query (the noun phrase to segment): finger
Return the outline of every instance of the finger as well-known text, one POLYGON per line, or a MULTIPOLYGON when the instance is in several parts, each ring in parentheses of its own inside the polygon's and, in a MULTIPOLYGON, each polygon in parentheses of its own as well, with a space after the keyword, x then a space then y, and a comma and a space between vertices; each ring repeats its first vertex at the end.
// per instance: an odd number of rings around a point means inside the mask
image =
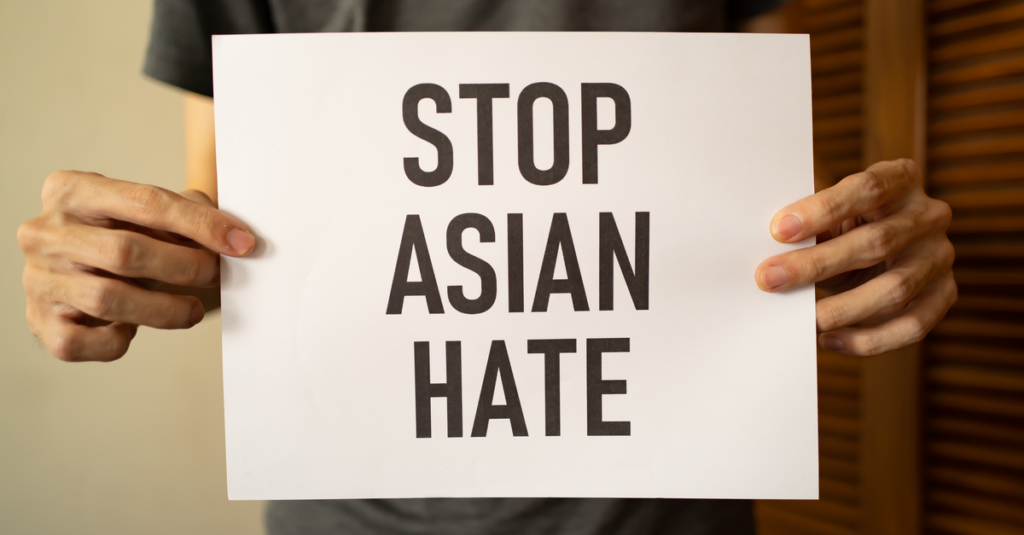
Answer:
POLYGON ((105 362, 116 360, 125 354, 135 333, 135 326, 117 321, 104 326, 90 327, 80 325, 66 318, 52 314, 46 321, 39 338, 55 357, 66 362, 98 361, 105 362))
POLYGON ((164 242, 138 233, 120 230, 110 230, 84 225, 74 225, 66 228, 60 240, 53 244, 54 253, 61 255, 76 263, 99 269, 128 278, 145 278, 182 286, 212 287, 219 279, 219 263, 217 256, 209 252, 164 242))
POLYGON ((953 246, 943 236, 917 245, 906 255, 897 260, 888 271, 854 289, 821 300, 816 303, 816 316, 819 333, 855 324, 873 316, 890 313, 903 308, 922 291, 927 284, 941 273, 949 272, 954 259, 953 246))
POLYGON ((53 275, 51 295, 56 301, 66 304, 90 316, 113 322, 123 322, 163 329, 176 329, 189 328, 202 321, 204 311, 199 299, 191 296, 179 296, 143 289, 119 280, 82 273, 53 275))
POLYGON ((894 350, 918 342, 937 325, 957 299, 957 289, 951 272, 947 272, 942 278, 928 285, 917 298, 910 302, 903 313, 894 318, 879 325, 870 327, 845 327, 819 335, 819 344, 826 349, 856 356, 871 356, 894 350))
MULTIPOLYGON (((87 194, 61 196, 69 205, 69 210, 84 216, 99 219, 109 218, 182 235, 218 253, 233 256, 245 256, 255 248, 255 239, 248 227, 235 218, 213 207, 191 201, 173 192, 151 185, 139 184, 88 174, 76 174, 74 179, 64 179, 69 183, 62 187, 87 189, 87 194)), ((48 185, 49 190, 59 187, 48 185)))
POLYGON ((203 191, 196 189, 189 189, 179 192, 181 196, 191 201, 211 207, 216 208, 217 206, 215 202, 203 191))
POLYGON ((787 252, 765 260, 755 271, 755 278, 760 288, 765 291, 777 292, 819 281, 853 270, 866 268, 877 264, 899 252, 924 235, 932 232, 942 215, 938 209, 931 209, 921 214, 904 211, 884 220, 860 226, 845 234, 814 246, 787 252))
POLYGON ((903 160, 876 163, 863 172, 848 176, 832 187, 796 202, 782 209, 773 217, 770 227, 773 237, 780 242, 792 243, 816 236, 840 224, 844 221, 877 209, 901 195, 921 180, 919 168, 912 160, 903 160))

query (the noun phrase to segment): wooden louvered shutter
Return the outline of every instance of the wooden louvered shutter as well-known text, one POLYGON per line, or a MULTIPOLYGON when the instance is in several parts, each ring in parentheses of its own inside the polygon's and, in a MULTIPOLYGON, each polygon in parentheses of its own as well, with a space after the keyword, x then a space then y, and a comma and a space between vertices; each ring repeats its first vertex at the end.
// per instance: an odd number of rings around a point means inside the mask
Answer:
POLYGON ((923 346, 923 520, 925 533, 975 535, 1024 533, 1024 0, 933 0, 928 3, 928 181, 931 195, 949 202, 955 213, 950 235, 958 253, 954 270, 960 292, 959 301, 923 346))
MULTIPOLYGON (((820 188, 862 169, 864 107, 863 103, 864 19, 865 0, 796 0, 791 7, 793 31, 810 33, 816 178, 820 188)), ((863 514, 860 497, 859 441, 861 432, 861 364, 859 360, 819 350, 818 361, 820 481, 820 501, 760 501, 757 507, 759 530, 762 535, 790 535, 803 534, 848 535, 859 533, 863 514)))

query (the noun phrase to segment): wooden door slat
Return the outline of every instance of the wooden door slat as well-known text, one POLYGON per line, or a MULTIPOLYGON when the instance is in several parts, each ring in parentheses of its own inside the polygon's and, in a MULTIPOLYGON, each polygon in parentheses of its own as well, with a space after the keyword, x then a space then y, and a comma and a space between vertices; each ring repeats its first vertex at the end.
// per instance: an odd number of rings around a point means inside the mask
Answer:
POLYGON ((862 85, 862 74, 855 71, 853 72, 841 73, 815 77, 812 78, 812 93, 818 97, 843 94, 858 93, 862 85))
POLYGON ((1017 20, 1024 19, 1024 3, 1015 3, 971 14, 966 16, 954 18, 933 24, 929 27, 929 34, 933 37, 947 37, 959 33, 981 29, 1017 20))
POLYGON ((963 59, 978 55, 1009 51, 1024 47, 1024 32, 1016 31, 1008 31, 967 39, 954 41, 948 44, 932 49, 929 54, 930 60, 934 63, 963 59))
MULTIPOLYGON (((855 398, 837 396, 827 392, 819 392, 818 398, 819 414, 847 420, 856 421, 860 416, 859 401, 855 398)), ((852 437, 848 433, 846 437, 852 437)))
POLYGON ((953 270, 955 279, 959 285, 990 286, 1020 286, 1024 285, 1024 273, 1015 270, 977 269, 970 269, 958 268, 953 270))
POLYGON ((957 191, 946 193, 936 193, 934 196, 950 204, 953 209, 983 208, 987 209, 998 207, 1017 207, 1024 206, 1024 189, 1006 189, 1004 190, 970 191, 961 192, 957 191))
POLYGON ((929 110, 934 111, 949 111, 987 105, 1024 101, 1024 81, 1018 80, 1011 80, 1003 83, 965 89, 932 96, 929 100, 929 110))
POLYGON ((863 64, 864 58, 864 54, 862 50, 858 49, 828 53, 813 56, 811 61, 812 75, 827 75, 842 72, 848 72, 854 70, 858 71, 863 64))
POLYGON ((857 438, 860 433, 860 427, 859 422, 855 419, 826 414, 819 414, 819 433, 828 434, 844 437, 857 438))
POLYGON ((996 0, 934 0, 927 3, 929 13, 936 14, 971 6, 994 2, 996 0))
POLYGON ((856 157, 835 159, 821 159, 821 163, 835 175, 837 181, 848 176, 859 172, 864 169, 860 156, 856 157))
POLYGON ((990 321, 958 317, 947 319, 939 324, 933 332, 937 335, 950 336, 964 336, 987 337, 1003 339, 1024 339, 1024 323, 1017 323, 1006 321, 990 321))
POLYGON ((1018 258, 1024 258, 1024 241, 1019 242, 987 243, 966 243, 960 244, 956 249, 956 257, 962 259, 992 259, 999 258, 1003 259, 1018 258))
POLYGON ((810 36, 810 48, 813 58, 814 55, 852 48, 859 48, 863 40, 863 29, 860 27, 853 27, 848 29, 826 33, 817 34, 810 36))
POLYGON ((1002 425, 981 421, 943 416, 930 419, 927 424, 927 428, 930 432, 951 435, 958 435, 960 440, 970 439, 986 441, 991 440, 1002 442, 1024 445, 1024 430, 1016 425, 1002 425))
POLYGON ((1024 366, 1024 348, 1011 349, 1002 347, 987 347, 976 344, 952 343, 946 343, 930 348, 930 356, 943 362, 972 363, 1001 366, 1024 366))
POLYGON ((1024 403, 1014 402, 1004 400, 980 397, 972 394, 960 394, 932 393, 927 396, 928 403, 933 407, 938 408, 977 413, 981 414, 1013 418, 1024 418, 1024 403))
POLYGON ((856 117, 858 121, 861 121, 862 96, 857 93, 815 98, 812 101, 813 114, 815 119, 821 119, 834 116, 849 116, 856 117))
MULTIPOLYGON (((937 70, 930 75, 930 82, 936 86, 956 84, 964 84, 986 79, 990 79, 1024 73, 1024 56, 1000 58, 983 62, 969 64, 943 70, 937 70)), ((837 57, 829 66, 837 65, 839 62, 837 57)))
POLYGON ((1020 529, 1004 524, 945 513, 926 515, 926 523, 927 527, 938 530, 945 534, 958 535, 1024 535, 1024 529, 1020 529))
POLYGON ((927 181, 936 186, 977 182, 1011 180, 1024 179, 1024 161, 1012 161, 1008 162, 988 162, 969 165, 932 169, 928 174, 927 181))
POLYGON ((837 459, 847 460, 855 463, 858 455, 858 446, 856 441, 832 436, 823 435, 819 439, 819 448, 822 456, 837 459))
POLYGON ((859 391, 859 378, 847 375, 835 375, 819 372, 818 387, 819 392, 850 398, 856 397, 859 391))
POLYGON ((860 373, 861 367, 861 361, 855 357, 824 350, 818 352, 817 360, 819 369, 828 371, 833 374, 856 376, 860 373))
POLYGON ((1018 503, 1008 503, 1004 500, 994 499, 990 497, 980 497, 966 493, 941 490, 932 490, 926 494, 926 500, 936 505, 957 511, 1005 522, 1024 524, 1024 508, 1018 503))
POLYGON ((855 157, 862 151, 862 143, 859 136, 858 136, 831 139, 827 139, 816 141, 814 145, 815 153, 821 157, 826 159, 855 157))
POLYGON ((829 479, 820 479, 819 488, 821 499, 827 499, 834 502, 841 503, 856 507, 859 502, 859 492, 858 487, 847 482, 837 481, 829 479))
POLYGON ((859 473, 857 467, 857 463, 849 461, 824 457, 819 460, 819 467, 820 473, 824 476, 826 475, 831 478, 851 482, 857 482, 859 479, 859 473))
POLYGON ((989 216, 960 217, 954 219, 948 231, 950 235, 978 233, 1009 233, 1024 232, 1024 215, 993 215, 989 216))
POLYGON ((955 141, 933 146, 930 151, 929 155, 931 159, 955 158, 1000 155, 1005 154, 1024 153, 1024 134, 1015 135, 993 138, 978 138, 955 141))
POLYGON ((803 0, 801 3, 808 12, 821 11, 849 6, 855 4, 859 4, 861 0, 803 0))
POLYGON ((1017 373, 1005 370, 985 370, 970 366, 941 365, 931 367, 927 372, 927 379, 939 385, 948 386, 968 387, 1008 391, 1024 391, 1024 373, 1017 373))
MULTIPOLYGON (((1009 312, 1024 313, 1024 297, 979 296, 975 295, 960 296, 953 309, 959 311, 987 312, 991 311, 998 312, 1009 312)), ((1024 359, 1020 362, 1024 366, 1024 359)))
POLYGON ((973 132, 996 129, 1024 126, 1024 108, 1013 110, 994 110, 979 114, 940 120, 933 120, 929 126, 929 135, 935 136, 973 132))
POLYGON ((863 17, 863 7, 859 2, 848 6, 830 10, 813 13, 806 17, 804 23, 804 27, 808 33, 815 34, 827 31, 832 31, 849 28, 860 24, 863 17))
POLYGON ((1005 473, 993 473, 974 469, 956 468, 939 465, 932 465, 925 473, 927 480, 932 484, 939 484, 973 491, 1005 496, 1015 499, 1024 500, 1024 478, 1009 476, 1005 473))
POLYGON ((1024 453, 1019 450, 999 449, 991 447, 982 447, 974 445, 941 441, 932 441, 927 448, 928 454, 943 458, 976 463, 1002 469, 1024 470, 1024 453))
POLYGON ((861 142, 860 133, 862 128, 863 122, 859 115, 848 115, 816 119, 813 123, 813 130, 815 138, 828 138, 840 136, 849 136, 852 138, 859 150, 861 142))

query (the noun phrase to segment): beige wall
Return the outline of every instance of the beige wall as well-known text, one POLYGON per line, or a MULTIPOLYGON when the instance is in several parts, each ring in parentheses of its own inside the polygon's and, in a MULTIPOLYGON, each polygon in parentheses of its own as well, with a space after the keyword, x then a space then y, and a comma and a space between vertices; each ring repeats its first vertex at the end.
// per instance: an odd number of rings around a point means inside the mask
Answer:
POLYGON ((150 18, 150 2, 143 0, 0 0, 0 534, 224 534, 261 532, 261 503, 226 501, 219 320, 215 314, 190 331, 162 332, 142 329, 127 357, 113 364, 66 364, 54 360, 30 334, 24 319, 24 295, 20 281, 23 259, 14 239, 18 223, 38 214, 40 184, 51 170, 63 168, 93 170, 110 176, 178 189, 183 175, 180 92, 143 78, 140 69, 150 18))

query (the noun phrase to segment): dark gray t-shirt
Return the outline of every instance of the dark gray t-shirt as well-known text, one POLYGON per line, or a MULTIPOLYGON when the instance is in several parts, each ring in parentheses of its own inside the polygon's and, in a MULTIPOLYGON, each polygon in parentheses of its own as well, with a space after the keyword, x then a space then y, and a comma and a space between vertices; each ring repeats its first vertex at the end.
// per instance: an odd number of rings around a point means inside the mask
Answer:
MULTIPOLYGON (((739 21, 770 10, 786 0, 155 0, 153 27, 144 70, 149 76, 198 94, 213 95, 210 35, 218 34, 353 31, 728 31, 739 21)), ((640 535, 668 533, 686 535, 746 535, 754 533, 752 507, 749 501, 586 499, 429 499, 421 500, 331 500, 270 502, 265 516, 269 535, 359 535, 382 534, 409 535, 488 535, 507 534, 540 535, 640 535)))

